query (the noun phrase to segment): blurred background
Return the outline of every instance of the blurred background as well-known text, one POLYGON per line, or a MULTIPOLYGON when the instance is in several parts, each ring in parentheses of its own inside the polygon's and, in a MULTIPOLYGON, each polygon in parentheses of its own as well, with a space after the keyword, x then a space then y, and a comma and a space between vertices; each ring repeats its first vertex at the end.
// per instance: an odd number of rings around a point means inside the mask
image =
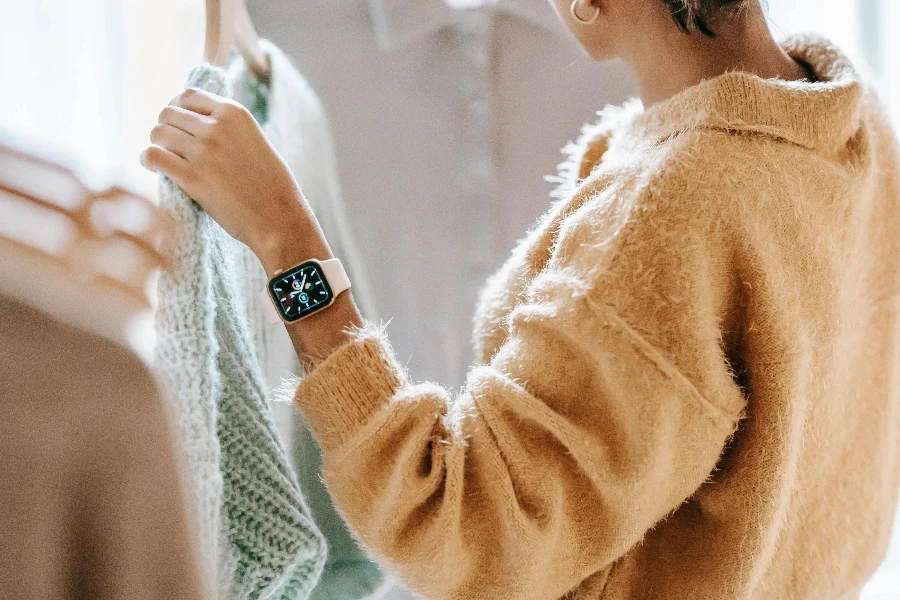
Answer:
MULTIPOLYGON (((593 64, 568 37, 545 0, 250 0, 249 7, 256 29, 290 55, 322 100, 334 133, 340 179, 352 229, 382 317, 393 320, 388 331, 401 359, 407 361, 412 377, 459 387, 472 358, 468 342, 475 297, 485 278, 502 264, 515 241, 548 206, 552 185, 543 180, 561 159, 559 151, 605 104, 620 103, 635 93, 635 86, 621 64, 593 64)), ((33 139, 76 157, 90 169, 155 195, 156 177, 140 168, 138 157, 161 108, 183 88, 187 72, 202 56, 204 13, 203 0, 0 0, 0 129, 33 139)), ((900 35, 900 3, 896 0, 770 0, 770 19, 779 32, 815 31, 830 37, 854 57, 877 86, 896 123, 900 121, 900 35)), ((866 590, 869 599, 900 599, 900 539, 887 562, 866 590)))

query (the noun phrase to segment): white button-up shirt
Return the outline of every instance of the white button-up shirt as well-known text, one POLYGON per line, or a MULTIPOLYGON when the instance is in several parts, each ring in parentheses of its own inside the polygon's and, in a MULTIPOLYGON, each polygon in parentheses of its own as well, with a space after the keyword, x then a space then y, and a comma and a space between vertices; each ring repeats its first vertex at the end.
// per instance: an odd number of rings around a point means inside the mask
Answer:
POLYGON ((634 92, 634 83, 620 64, 596 64, 584 55, 546 0, 314 0, 286 3, 277 0, 258 0, 251 5, 258 29, 293 56, 320 96, 331 118, 344 197, 354 233, 384 318, 394 318, 388 331, 401 359, 407 359, 413 378, 460 385, 472 360, 469 340, 475 300, 485 278, 502 264, 517 239, 549 205, 551 185, 543 181, 561 159, 558 149, 578 135, 579 127, 606 104, 621 102, 634 92))

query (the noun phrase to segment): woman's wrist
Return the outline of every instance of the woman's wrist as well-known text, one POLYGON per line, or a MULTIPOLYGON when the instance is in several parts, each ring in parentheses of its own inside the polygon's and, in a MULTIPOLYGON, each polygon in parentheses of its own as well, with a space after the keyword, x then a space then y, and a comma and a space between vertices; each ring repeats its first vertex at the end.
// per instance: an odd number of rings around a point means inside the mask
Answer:
POLYGON ((338 295, 330 306, 296 322, 286 324, 286 328, 291 338, 300 361, 306 371, 310 371, 319 363, 351 339, 350 329, 363 326, 363 321, 353 301, 351 293, 347 290, 338 295))
MULTIPOLYGON (((303 202, 297 211, 292 210, 276 223, 272 223, 261 231, 251 248, 262 264, 269 278, 282 271, 307 260, 315 259, 323 261, 334 257, 314 216, 308 211, 303 202)), ((348 328, 364 324, 349 290, 338 295, 330 306, 303 319, 286 325, 301 363, 308 371, 348 340, 348 328)))
POLYGON ((271 278, 276 273, 310 259, 326 260, 333 257, 326 240, 314 218, 301 208, 271 224, 263 229, 251 247, 265 269, 267 276, 271 278))

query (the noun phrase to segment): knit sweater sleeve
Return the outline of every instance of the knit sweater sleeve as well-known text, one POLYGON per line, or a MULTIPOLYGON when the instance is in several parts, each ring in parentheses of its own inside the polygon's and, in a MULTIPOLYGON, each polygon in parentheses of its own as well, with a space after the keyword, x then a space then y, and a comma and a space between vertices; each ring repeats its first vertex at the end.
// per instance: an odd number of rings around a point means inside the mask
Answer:
MULTIPOLYGON (((676 331, 693 331, 670 348, 661 348, 628 323, 616 306, 627 297, 647 303, 642 328, 660 342, 675 330, 665 321, 675 318, 651 304, 665 297, 712 304, 675 289, 625 292, 629 282, 614 279, 627 263, 636 265, 649 258, 609 258, 610 247, 627 256, 633 243, 587 244, 579 236, 597 233, 591 225, 592 206, 586 206, 562 230, 555 254, 507 319, 508 337, 489 363, 471 369, 463 393, 454 397, 439 385, 411 383, 381 331, 369 325, 323 362, 301 383, 295 399, 324 448, 324 475, 333 496, 361 540, 415 591, 429 598, 543 599, 560 597, 593 574, 601 574, 707 480, 739 418, 740 407, 726 387, 733 384, 718 350, 718 339, 704 323, 679 323, 676 331), (719 370, 718 378, 693 381, 684 372, 719 370)), ((703 266, 679 256, 679 271, 703 280, 703 266)), ((684 319, 704 318, 705 309, 683 311, 684 319)), ((666 265, 644 263, 642 272, 664 270, 666 265)))

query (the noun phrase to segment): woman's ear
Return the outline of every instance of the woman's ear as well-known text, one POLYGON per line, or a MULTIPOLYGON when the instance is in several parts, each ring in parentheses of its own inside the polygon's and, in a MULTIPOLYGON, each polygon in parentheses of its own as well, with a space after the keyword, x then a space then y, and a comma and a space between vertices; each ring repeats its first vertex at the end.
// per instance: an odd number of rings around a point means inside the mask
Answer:
POLYGON ((599 17, 601 11, 600 4, 600 0, 572 0, 570 7, 570 13, 576 24, 583 26, 593 25, 599 17))

